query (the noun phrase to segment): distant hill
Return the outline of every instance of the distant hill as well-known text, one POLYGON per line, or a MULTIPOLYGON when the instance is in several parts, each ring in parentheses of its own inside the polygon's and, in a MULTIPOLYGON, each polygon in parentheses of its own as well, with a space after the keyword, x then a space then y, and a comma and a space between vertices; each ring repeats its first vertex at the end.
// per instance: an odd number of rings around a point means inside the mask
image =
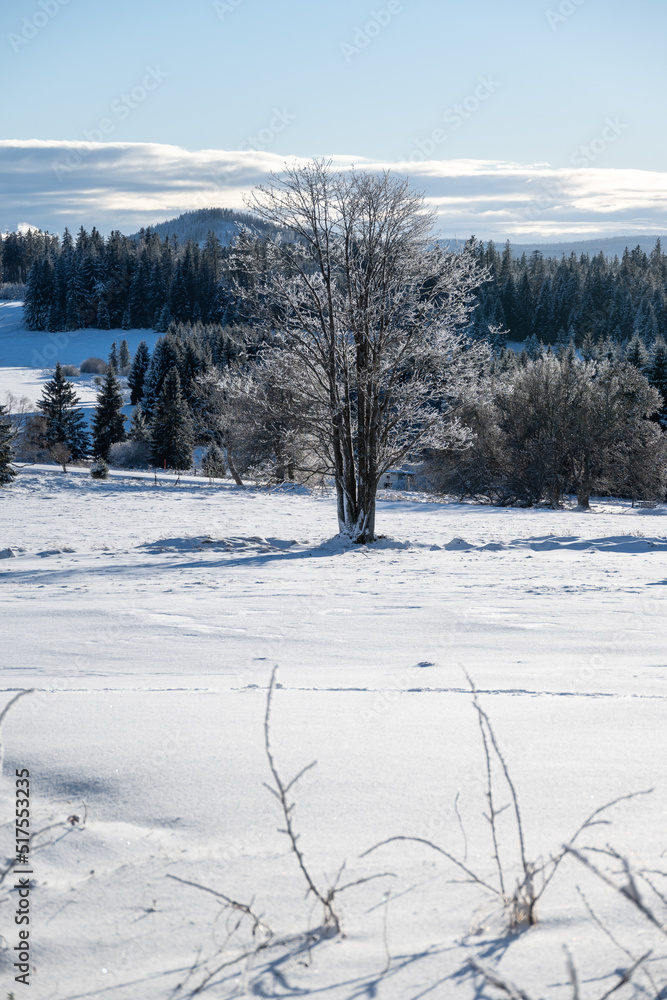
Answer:
MULTIPOLYGON (((519 259, 524 252, 528 256, 535 250, 540 251, 544 257, 560 258, 564 253, 567 257, 573 252, 578 256, 586 253, 592 257, 602 252, 605 257, 613 258, 615 256, 621 257, 626 247, 632 250, 638 245, 648 254, 654 248, 657 238, 667 243, 667 237, 663 237, 644 235, 632 235, 566 242, 550 243, 520 243, 511 241, 513 255, 519 259)), ((499 241, 495 246, 501 251, 503 243, 499 241)))
MULTIPOLYGON (((158 223, 149 228, 162 238, 177 236, 181 244, 189 239, 199 244, 204 244, 210 230, 216 234, 222 245, 228 246, 243 226, 247 227, 259 234, 275 231, 270 226, 249 213, 220 208, 208 208, 186 212, 173 219, 158 223)), ((139 234, 135 232, 131 238, 137 238, 139 234)))
MULTIPOLYGON (((599 238, 577 241, 546 243, 526 243, 516 242, 510 238, 512 256, 519 260, 524 252, 528 258, 536 249, 546 258, 560 259, 563 255, 568 256, 573 252, 579 257, 583 253, 592 257, 602 252, 606 258, 621 257, 626 247, 631 251, 638 245, 648 255, 655 246, 657 239, 661 239, 664 253, 667 246, 667 235, 634 235, 599 238)), ((465 241, 448 238, 441 238, 436 241, 446 249, 451 249, 457 252, 461 250, 465 241)), ((499 237, 493 240, 497 252, 503 251, 506 240, 499 237)), ((485 247, 492 241, 483 241, 485 247)))

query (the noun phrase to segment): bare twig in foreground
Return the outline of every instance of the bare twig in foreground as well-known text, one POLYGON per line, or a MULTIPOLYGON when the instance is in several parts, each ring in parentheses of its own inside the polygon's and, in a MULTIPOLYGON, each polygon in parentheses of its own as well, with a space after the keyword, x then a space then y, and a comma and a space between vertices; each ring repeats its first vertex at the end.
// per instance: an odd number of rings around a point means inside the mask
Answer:
POLYGON ((512 1000, 531 1000, 530 996, 507 979, 503 977, 495 971, 490 969, 479 961, 475 956, 469 959, 470 964, 477 972, 483 976, 488 984, 499 990, 512 1000))
MULTIPOLYGON (((634 905, 645 917, 651 923, 667 938, 667 929, 655 916, 652 912, 643 902, 636 888, 634 881, 629 875, 628 886, 620 886, 611 878, 603 872, 580 851, 572 847, 568 847, 567 852, 600 878, 603 882, 616 891, 634 905)), ((630 870, 626 860, 621 858, 628 875, 630 870)))
POLYGON ((21 691, 20 691, 9 700, 0 714, 0 778, 2 775, 4 760, 4 744, 2 741, 2 726, 5 718, 10 710, 20 698, 33 693, 35 689, 26 689, 21 691))
POLYGON ((338 890, 331 888, 325 893, 318 888, 307 867, 301 850, 298 843, 299 837, 294 828, 293 817, 296 803, 289 798, 289 793, 303 776, 317 764, 316 760, 305 766, 289 783, 284 783, 278 772, 270 743, 270 718, 272 699, 275 687, 277 667, 273 667, 267 697, 264 729, 266 753, 275 787, 264 785, 278 801, 282 810, 285 826, 281 831, 288 836, 294 854, 307 886, 307 895, 311 894, 322 904, 324 911, 324 926, 332 929, 335 934, 340 933, 340 918, 333 906, 333 901, 338 890))

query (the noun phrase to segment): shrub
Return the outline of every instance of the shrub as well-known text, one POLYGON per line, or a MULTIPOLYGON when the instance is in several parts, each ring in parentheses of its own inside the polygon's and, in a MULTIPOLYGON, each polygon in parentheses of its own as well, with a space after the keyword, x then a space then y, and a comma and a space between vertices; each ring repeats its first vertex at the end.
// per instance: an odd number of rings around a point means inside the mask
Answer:
POLYGON ((80 366, 80 372, 83 374, 89 374, 102 375, 106 374, 108 367, 107 363, 103 360, 97 357, 90 357, 83 361, 80 366))
POLYGON ((109 453, 109 457, 113 466, 132 469, 137 468, 148 468, 150 464, 150 443, 143 441, 136 441, 130 440, 123 442, 117 442, 111 445, 109 453))
POLYGON ((67 377, 75 377, 79 376, 80 372, 78 367, 74 365, 62 365, 61 368, 63 374, 67 377))
POLYGON ((49 459, 49 450, 45 439, 47 431, 47 420, 41 415, 28 415, 17 437, 15 448, 17 460, 29 462, 41 462, 49 459))
POLYGON ((91 476, 96 479, 107 479, 109 471, 109 466, 103 458, 96 458, 91 465, 91 476))
POLYGON ((49 452, 52 459, 60 465, 61 465, 63 472, 67 471, 66 464, 71 461, 72 456, 70 450, 67 445, 61 442, 56 442, 51 447, 49 452))

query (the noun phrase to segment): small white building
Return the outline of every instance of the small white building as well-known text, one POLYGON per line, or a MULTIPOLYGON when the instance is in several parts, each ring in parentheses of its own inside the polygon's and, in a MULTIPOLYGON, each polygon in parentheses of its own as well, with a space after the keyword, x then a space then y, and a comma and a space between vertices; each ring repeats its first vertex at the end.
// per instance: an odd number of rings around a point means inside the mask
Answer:
POLYGON ((389 469, 381 475, 378 487, 380 489, 409 490, 414 489, 415 473, 409 470, 403 469, 389 469))

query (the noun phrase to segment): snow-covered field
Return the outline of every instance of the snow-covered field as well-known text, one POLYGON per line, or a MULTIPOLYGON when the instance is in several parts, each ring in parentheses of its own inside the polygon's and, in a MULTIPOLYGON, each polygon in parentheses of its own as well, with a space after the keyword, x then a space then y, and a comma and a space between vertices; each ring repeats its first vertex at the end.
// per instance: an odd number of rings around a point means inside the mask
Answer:
MULTIPOLYGON (((108 358, 112 342, 116 341, 118 348, 122 339, 126 339, 131 353, 135 352, 140 341, 145 340, 151 351, 159 335, 154 330, 80 330, 52 333, 26 330, 23 324, 23 303, 15 301, 0 301, 0 404, 5 404, 8 392, 16 399, 26 397, 33 406, 41 396, 44 382, 51 378, 57 360, 66 365, 79 365, 88 357, 108 358)), ((93 375, 82 375, 73 379, 84 410, 89 417, 94 406, 98 390, 93 375)), ((131 413, 128 406, 123 412, 131 413)))
MULTIPOLYGON (((214 895, 167 876, 194 882, 253 907, 275 934, 268 947, 212 975, 204 997, 479 998, 501 995, 472 973, 469 954, 500 970, 533 1000, 573 997, 563 944, 579 970, 581 1000, 599 1000, 633 962, 591 918, 576 887, 619 943, 637 958, 652 949, 647 965, 657 989, 641 971, 614 996, 654 997, 667 982, 667 941, 630 903, 573 859, 565 860, 538 905, 539 924, 511 938, 498 900, 426 845, 398 840, 360 858, 376 842, 395 835, 421 836, 456 856, 486 882, 497 877, 487 821, 484 754, 464 670, 474 678, 517 789, 529 861, 546 860, 597 807, 631 791, 655 790, 609 810, 610 824, 585 831, 580 846, 613 846, 637 868, 665 871, 667 724, 665 592, 667 540, 665 508, 639 512, 620 502, 597 502, 596 512, 492 509, 472 505, 419 503, 393 495, 379 503, 378 530, 388 537, 369 547, 344 547, 336 539, 332 498, 193 483, 167 484, 25 470, 0 497, 4 701, 23 686, 37 689, 14 706, 3 724, 5 818, 12 801, 14 768, 30 768, 35 829, 74 815, 86 820, 46 833, 34 855, 31 998, 153 1000, 190 996, 210 971, 267 941, 261 927, 253 940, 247 919, 226 944, 240 914, 214 895), (262 741, 266 691, 273 665, 279 666, 270 728, 276 761, 285 778, 317 759, 295 790, 299 845, 316 882, 325 890, 346 860, 342 883, 389 872, 336 898, 345 936, 318 936, 321 915, 288 848, 278 804, 262 783, 272 780, 262 741)), ((2 909, 2 994, 28 995, 10 970, 16 934, 6 902, 2 909)), ((510 892, 519 862, 510 808, 497 819, 510 892)), ((595 863, 623 884, 620 862, 594 853, 595 863)), ((667 909, 644 881, 641 895, 657 915, 667 909)), ((497 809, 510 801, 496 770, 497 809)), ((2 853, 11 854, 13 827, 3 827, 2 853)), ((660 873, 648 876, 663 894, 667 883, 660 873)))

